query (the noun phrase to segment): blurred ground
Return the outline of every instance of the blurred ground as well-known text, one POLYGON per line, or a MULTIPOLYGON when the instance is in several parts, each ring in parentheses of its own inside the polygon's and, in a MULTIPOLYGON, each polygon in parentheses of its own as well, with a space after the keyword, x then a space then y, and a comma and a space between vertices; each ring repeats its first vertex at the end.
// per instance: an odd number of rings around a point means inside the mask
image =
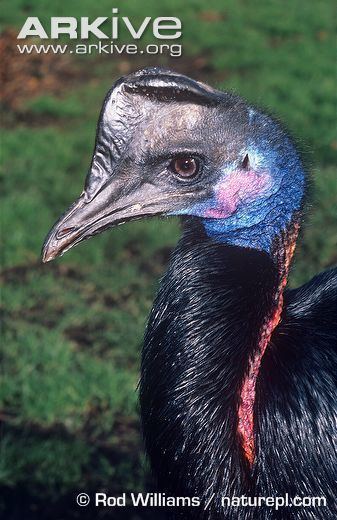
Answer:
POLYGON ((35 96, 41 95, 41 93, 60 94, 65 88, 74 86, 75 80, 85 80, 84 69, 77 68, 75 63, 66 56, 52 53, 44 54, 33 53, 29 55, 19 53, 16 48, 17 40, 17 32, 13 29, 9 29, 2 32, 0 36, 0 52, 2 56, 0 67, 1 88, 0 97, 2 106, 14 112, 19 111, 25 101, 35 96))
MULTIPOLYGON (((15 34, 30 12, 40 15, 38 3, 17 0, 6 3, 0 47, 5 56, 0 67, 3 84, 1 95, 3 132, 1 177, 2 189, 2 311, 3 323, 1 355, 2 381, 0 388, 0 480, 5 518, 77 518, 79 513, 73 501, 75 491, 108 489, 112 493, 141 490, 152 486, 147 470, 140 439, 136 391, 143 331, 157 285, 179 233, 177 222, 168 221, 137 222, 114 230, 79 247, 51 265, 40 265, 39 253, 45 235, 54 221, 80 191, 91 158, 97 117, 106 91, 118 76, 144 66, 158 64, 166 65, 219 87, 231 89, 277 114, 296 136, 312 172, 311 201, 307 208, 307 221, 292 273, 291 285, 300 284, 319 271, 337 263, 336 232, 337 183, 333 161, 337 146, 334 130, 334 109, 336 82, 332 75, 334 29, 331 2, 321 1, 251 2, 214 0, 208 10, 200 0, 163 2, 159 8, 153 0, 141 4, 131 1, 122 13, 142 19, 147 8, 153 16, 178 14, 184 21, 184 54, 182 58, 153 60, 119 58, 19 55, 15 49, 15 34)), ((95 17, 110 12, 111 4, 105 0, 98 6, 87 0, 69 2, 70 13, 64 4, 48 8, 43 4, 43 17, 81 15, 95 17)), ((144 511, 138 514, 124 511, 116 519, 150 519, 144 511)), ((100 518, 97 512, 88 512, 88 518, 100 518)), ((160 520, 157 511, 151 517, 160 520)))

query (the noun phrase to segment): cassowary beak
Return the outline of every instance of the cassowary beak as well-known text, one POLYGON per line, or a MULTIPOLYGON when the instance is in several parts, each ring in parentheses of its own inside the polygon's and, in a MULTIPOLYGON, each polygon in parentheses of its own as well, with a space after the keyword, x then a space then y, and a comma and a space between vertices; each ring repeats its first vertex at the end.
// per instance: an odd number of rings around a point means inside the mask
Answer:
POLYGON ((149 183, 125 175, 121 176, 113 176, 101 187, 92 194, 92 190, 85 190, 82 194, 58 220, 47 236, 42 251, 42 262, 48 262, 59 256, 80 242, 113 226, 144 217, 162 214, 167 208, 166 198, 159 189, 149 183))

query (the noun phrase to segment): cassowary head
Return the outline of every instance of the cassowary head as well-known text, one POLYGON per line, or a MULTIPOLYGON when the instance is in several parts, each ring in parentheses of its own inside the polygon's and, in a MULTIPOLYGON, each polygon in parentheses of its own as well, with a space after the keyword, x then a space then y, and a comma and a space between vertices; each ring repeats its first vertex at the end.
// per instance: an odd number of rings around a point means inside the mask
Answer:
POLYGON ((136 72, 120 79, 107 94, 99 118, 94 154, 83 192, 79 198, 56 223, 46 239, 43 254, 44 261, 50 260, 63 253, 74 245, 114 225, 152 215, 187 215, 199 218, 207 234, 215 240, 246 247, 269 251, 274 239, 290 222, 294 213, 300 208, 304 187, 304 175, 299 157, 291 141, 275 121, 246 104, 241 98, 221 92, 187 77, 167 70, 152 68, 136 72))

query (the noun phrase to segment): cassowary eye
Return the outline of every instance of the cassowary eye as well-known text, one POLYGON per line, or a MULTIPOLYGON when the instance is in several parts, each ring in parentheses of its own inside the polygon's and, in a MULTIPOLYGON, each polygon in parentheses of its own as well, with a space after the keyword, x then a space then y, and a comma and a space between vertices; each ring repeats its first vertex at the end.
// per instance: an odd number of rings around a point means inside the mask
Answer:
POLYGON ((170 163, 169 168, 173 173, 181 178, 185 179, 194 177, 198 173, 200 166, 200 161, 196 158, 189 156, 181 156, 173 159, 170 163))

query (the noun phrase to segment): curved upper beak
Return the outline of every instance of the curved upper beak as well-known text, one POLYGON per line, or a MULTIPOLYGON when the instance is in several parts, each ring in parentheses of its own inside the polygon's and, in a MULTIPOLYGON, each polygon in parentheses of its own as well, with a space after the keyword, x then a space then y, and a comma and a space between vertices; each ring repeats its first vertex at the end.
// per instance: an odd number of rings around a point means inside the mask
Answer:
POLYGON ((166 198, 157 187, 151 183, 129 177, 117 176, 112 177, 93 195, 86 189, 80 196, 58 220, 47 236, 42 249, 42 261, 47 262, 61 255, 78 243, 115 225, 143 217, 161 214, 167 209, 166 198))

